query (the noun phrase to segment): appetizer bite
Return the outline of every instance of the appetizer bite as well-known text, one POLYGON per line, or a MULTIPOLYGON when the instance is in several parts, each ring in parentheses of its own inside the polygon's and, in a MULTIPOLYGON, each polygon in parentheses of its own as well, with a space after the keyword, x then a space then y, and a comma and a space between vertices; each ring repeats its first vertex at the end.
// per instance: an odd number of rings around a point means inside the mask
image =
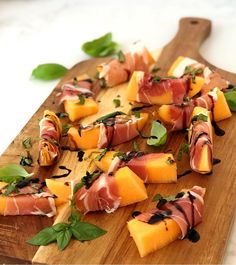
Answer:
POLYGON ((40 128, 40 132, 39 151, 38 164, 41 166, 50 166, 57 162, 59 160, 60 156, 60 141, 62 134, 62 128, 61 123, 59 119, 54 112, 47 110, 44 111, 44 116, 41 120, 39 124, 40 128))
POLYGON ((201 174, 206 174, 212 172, 213 162, 213 139, 212 134, 211 113, 207 109, 200 107, 195 107, 192 115, 191 122, 188 135, 189 141, 190 165, 193 170, 201 174))
POLYGON ((107 63, 100 64, 97 68, 98 73, 98 78, 104 81, 106 87, 113 87, 120 84, 128 81, 134 71, 140 71, 149 72, 149 67, 155 62, 151 54, 147 49, 147 48, 142 45, 138 42, 133 46, 131 51, 126 54, 120 53, 117 59, 111 59, 111 61, 107 63))
POLYGON ((112 173, 119 169, 119 168, 126 167, 130 168, 132 171, 146 183, 175 183, 177 180, 177 166, 172 154, 168 153, 154 153, 146 154, 143 152, 135 152, 135 151, 124 153, 125 152, 108 151, 99 159, 95 157, 94 162, 98 168, 107 173, 112 173))
POLYGON ((142 180, 131 170, 127 167, 123 167, 114 173, 114 175, 103 173, 96 171, 92 173, 87 172, 87 175, 83 177, 80 183, 75 186, 75 190, 74 199, 76 208, 81 212, 85 214, 91 211, 101 211, 105 210, 107 213, 111 213, 115 211, 118 207, 124 206, 138 202, 147 199, 147 194, 145 186, 142 180))
POLYGON ((139 212, 133 212, 134 219, 128 222, 128 229, 135 242, 141 257, 148 255, 148 254, 168 245, 179 238, 180 239, 188 238, 191 242, 197 242, 200 237, 198 233, 194 228, 196 226, 202 221, 203 207, 204 203, 203 198, 205 193, 205 189, 199 186, 195 186, 189 190, 182 191, 172 198, 167 200, 161 196, 156 208, 143 213, 139 212))
POLYGON ((62 85, 61 89, 62 91, 57 94, 56 97, 59 105, 64 104, 64 108, 66 113, 68 113, 69 119, 73 122, 87 116, 97 113, 98 109, 98 105, 94 99, 94 94, 92 90, 93 86, 93 82, 88 75, 85 74, 80 76, 76 77, 72 80, 62 85))
POLYGON ((68 140, 69 146, 71 150, 85 149, 98 148, 102 148, 106 147, 113 146, 123 143, 132 139, 139 135, 139 133, 143 128, 147 121, 148 117, 148 113, 141 113, 139 118, 134 115, 128 115, 124 113, 120 112, 113 112, 97 119, 94 123, 84 126, 80 125, 71 127, 68 132, 68 140))

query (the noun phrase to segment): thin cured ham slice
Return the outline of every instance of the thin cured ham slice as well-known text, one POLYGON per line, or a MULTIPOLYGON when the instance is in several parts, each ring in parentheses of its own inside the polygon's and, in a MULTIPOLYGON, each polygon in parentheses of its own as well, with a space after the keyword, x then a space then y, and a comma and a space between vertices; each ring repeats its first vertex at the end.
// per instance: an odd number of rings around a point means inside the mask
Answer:
POLYGON ((49 166, 55 163, 60 157, 60 147, 59 143, 61 138, 62 130, 61 122, 60 121, 54 112, 52 112, 47 110, 44 112, 44 116, 40 123, 39 122, 40 128, 40 136, 41 140, 39 142, 39 155, 38 162, 40 166, 49 166))
POLYGON ((6 197, 6 199, 5 204, 6 202, 5 209, 3 215, 44 215, 50 217, 54 216, 56 213, 55 201, 51 194, 50 194, 43 192, 42 193, 34 194, 19 195, 6 197))
POLYGON ((195 186, 188 191, 184 192, 180 198, 176 197, 173 201, 167 202, 163 205, 164 204, 157 204, 158 209, 153 209, 144 213, 142 213, 135 217, 137 220, 151 224, 165 221, 165 218, 170 218, 176 222, 179 226, 182 232, 181 239, 185 238, 192 229, 202 221, 203 208, 204 204, 203 197, 205 193, 205 189, 199 186, 195 186))
POLYGON ((150 65, 154 63, 154 60, 151 55, 149 51, 143 46, 138 43, 132 48, 132 51, 124 55, 124 59, 121 63, 118 59, 113 59, 109 62, 108 63, 104 63, 98 66, 97 69, 99 73, 99 79, 104 79, 107 87, 112 87, 128 81, 130 77, 134 71, 141 71, 148 72, 149 70, 150 65))
POLYGON ((120 198, 118 194, 118 189, 114 179, 115 178, 106 174, 101 174, 92 184, 89 188, 84 186, 77 191, 74 196, 76 208, 80 211, 85 214, 91 211, 102 211, 104 210, 109 213, 113 212, 119 207, 120 203, 120 198))
POLYGON ((212 128, 210 114, 210 112, 203 108, 199 107, 195 107, 189 132, 189 143, 190 161, 190 165, 193 170, 197 172, 202 174, 206 174, 212 172, 213 160, 213 149, 212 128), (203 115, 204 118, 199 119, 195 120, 195 117, 199 117, 199 115, 203 115))
POLYGON ((78 80, 74 79, 76 80, 70 81, 62 85, 61 90, 63 90, 56 95, 56 99, 59 105, 63 103, 64 101, 69 100, 78 100, 78 95, 83 95, 86 97, 93 97, 94 93, 91 91, 92 87, 92 81, 89 79, 82 80, 78 80))

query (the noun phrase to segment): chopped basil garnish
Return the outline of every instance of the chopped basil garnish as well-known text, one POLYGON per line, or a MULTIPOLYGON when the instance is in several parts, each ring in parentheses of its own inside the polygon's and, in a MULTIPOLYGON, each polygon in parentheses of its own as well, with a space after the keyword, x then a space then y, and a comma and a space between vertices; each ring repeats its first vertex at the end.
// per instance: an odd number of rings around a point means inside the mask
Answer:
POLYGON ((107 148, 104 148, 103 150, 102 148, 100 154, 95 157, 94 160, 99 161, 103 158, 107 151, 107 148))
POLYGON ((181 161, 184 153, 187 154, 189 153, 189 145, 185 143, 183 143, 180 148, 178 152, 178 153, 177 157, 178 161, 181 161))
POLYGON ((135 140, 132 144, 133 146, 133 150, 136 152, 140 151, 139 150, 138 145, 136 141, 135 140))
POLYGON ((168 157, 166 161, 167 164, 171 165, 175 163, 175 161, 170 157, 168 157))
POLYGON ((112 40, 112 33, 107 33, 101 37, 85 43, 81 47, 84 52, 89 55, 93 57, 103 57, 114 54, 118 49, 118 44, 112 40))
POLYGON ((189 74, 191 76, 193 84, 194 83, 196 83, 195 78, 196 80, 196 75, 199 74, 203 73, 203 69, 201 68, 194 69, 192 66, 186 66, 185 71, 184 69, 184 74, 189 74))
POLYGON ((153 74, 161 70, 161 68, 157 66, 154 66, 151 71, 152 74, 153 72, 153 74))
POLYGON ((151 81, 153 82, 151 83, 160 83, 161 79, 161 77, 159 76, 154 76, 151 81))
POLYGON ((68 130, 73 126, 70 124, 64 124, 62 127, 63 134, 67 134, 68 130))
POLYGON ((45 80, 45 81, 52 80, 59 78, 65 75, 65 74, 68 70, 67 68, 59 64, 51 63, 47 63, 49 64, 42 64, 37 66, 32 72, 32 76, 38 79, 45 80))
POLYGON ((192 123, 198 121, 202 121, 207 122, 208 120, 208 116, 202 113, 200 113, 194 116, 193 117, 191 121, 192 123))
POLYGON ((82 177, 81 181, 74 186, 74 190, 73 193, 75 194, 78 190, 84 186, 87 188, 89 188, 93 181, 101 175, 101 172, 99 171, 95 171, 91 173, 87 171, 85 176, 83 177, 82 177))
POLYGON ((141 114, 140 110, 134 110, 133 113, 136 118, 140 118, 140 114, 141 114))
POLYGON ((14 164, 10 164, 0 168, 0 181, 10 183, 16 182, 24 179, 25 178, 31 177, 33 174, 34 173, 30 173, 30 174, 22 167, 18 165, 14 164))
POLYGON ((121 103, 119 99, 113 99, 113 103, 115 106, 115 108, 120 107, 121 103))
POLYGON ((118 60, 120 63, 124 63, 125 61, 125 57, 124 53, 120 50, 117 54, 118 60))
POLYGON ((64 112, 57 112, 56 114, 58 118, 63 118, 68 117, 68 113, 64 112))
POLYGON ((152 124, 151 131, 151 135, 149 139, 147 140, 147 144, 153 146, 157 146, 164 145, 166 143, 167 137, 167 131, 165 127, 160 123, 156 121, 153 121, 152 124))
POLYGON ((107 87, 106 82, 104 78, 100 78, 102 79, 99 79, 99 82, 100 88, 106 88, 107 87))
POLYGON ((97 119, 95 122, 102 122, 110 118, 117 117, 115 116, 122 115, 127 115, 125 113, 120 111, 115 111, 117 112, 113 112, 103 116, 97 119))
POLYGON ((29 152, 30 151, 28 151, 26 156, 21 156, 20 163, 21 166, 32 166, 33 161, 32 157, 29 152))
POLYGON ((30 149, 32 147, 31 138, 31 137, 27 138, 26 139, 22 141, 22 144, 25 149, 30 149))
POLYGON ((78 93, 79 102, 76 104, 84 105, 85 103, 85 97, 83 95, 79 94, 78 93))

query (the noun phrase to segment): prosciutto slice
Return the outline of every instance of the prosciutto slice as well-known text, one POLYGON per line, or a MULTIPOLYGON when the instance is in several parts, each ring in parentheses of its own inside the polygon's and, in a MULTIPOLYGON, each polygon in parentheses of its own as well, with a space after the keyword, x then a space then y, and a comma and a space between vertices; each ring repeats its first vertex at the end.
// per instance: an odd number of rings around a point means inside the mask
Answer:
POLYGON ((148 50, 143 46, 139 44, 135 44, 131 51, 124 55, 124 62, 121 62, 117 59, 113 59, 109 62, 108 63, 104 63, 98 66, 97 69, 99 73, 99 79, 104 79, 107 87, 112 87, 122 83, 127 82, 134 71, 138 71, 138 70, 146 72, 148 72, 150 65, 155 62, 154 61, 148 50))
POLYGON ((157 221, 161 222, 166 218, 170 218, 174 220, 179 226, 182 232, 181 239, 185 238, 190 230, 200 223, 201 223, 202 219, 203 210, 204 202, 203 197, 205 193, 205 189, 199 186, 195 186, 188 191, 184 193, 183 197, 174 199, 175 200, 168 202, 161 206, 156 205, 159 208, 150 210, 135 217, 137 220, 151 224, 156 223, 155 216, 157 221))
POLYGON ((38 162, 40 166, 48 166, 54 164, 60 157, 60 147, 59 143, 61 138, 62 130, 61 122, 60 121, 54 112, 49 111, 45 110, 43 119, 39 122, 40 128, 40 136, 41 140, 39 142, 39 155, 38 162))
POLYGON ((151 104, 156 104, 156 98, 160 97, 159 101, 163 101, 163 104, 167 103, 167 104, 181 104, 186 96, 189 90, 190 85, 189 81, 189 77, 178 78, 174 79, 170 78, 162 78, 158 81, 155 81, 155 77, 150 74, 146 73, 144 73, 142 77, 140 77, 138 84, 138 92, 136 97, 136 101, 139 102, 151 104), (166 102, 165 103, 167 96, 168 98, 168 103, 166 102), (161 99, 161 97, 163 97, 166 99, 161 99))
POLYGON ((91 211, 101 211, 105 210, 107 213, 111 213, 115 211, 119 207, 120 203, 120 198, 118 194, 118 189, 114 177, 108 175, 104 173, 99 176, 92 184, 88 189, 84 186, 77 191, 74 196, 76 208, 80 211, 85 214, 91 211))
POLYGON ((67 82, 66 84, 62 85, 61 90, 63 90, 56 95, 56 99, 58 103, 58 105, 62 104, 64 101, 69 100, 78 100, 78 95, 83 95, 87 97, 91 97, 95 94, 91 91, 92 87, 92 84, 90 80, 78 80, 80 81, 75 80, 73 81, 67 82))
POLYGON ((34 194, 29 194, 13 196, 10 196, 6 198, 6 205, 4 213, 4 215, 44 215, 50 217, 54 216, 56 214, 56 210, 54 198, 50 194, 43 192, 42 193, 34 194))

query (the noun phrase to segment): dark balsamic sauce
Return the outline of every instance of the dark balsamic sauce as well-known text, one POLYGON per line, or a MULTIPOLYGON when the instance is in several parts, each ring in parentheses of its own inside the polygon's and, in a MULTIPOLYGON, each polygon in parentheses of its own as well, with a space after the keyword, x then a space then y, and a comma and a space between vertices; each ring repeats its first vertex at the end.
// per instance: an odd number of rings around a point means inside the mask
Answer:
POLYGON ((192 170, 190 169, 188 170, 187 170, 182 173, 177 175, 177 179, 181 178, 182 177, 191 173, 192 173, 192 170))
POLYGON ((83 157, 85 153, 84 151, 80 150, 79 152, 78 150, 77 157, 79 162, 82 162, 83 161, 83 157))
POLYGON ((141 214, 141 212, 139 211, 133 211, 132 214, 133 219, 134 218, 141 214))
POLYGON ((67 172, 63 174, 59 175, 55 175, 50 178, 61 178, 66 177, 70 174, 72 170, 67 168, 68 167, 63 166, 59 166, 59 169, 66 170, 67 172))
POLYGON ((221 161, 220 159, 214 158, 213 159, 213 165, 219 164, 221 161))
POLYGON ((217 123, 213 120, 212 123, 212 125, 214 129, 216 135, 219 136, 224 136, 225 135, 225 131, 219 127, 217 123))
POLYGON ((132 112, 141 110, 145 108, 149 108, 153 106, 151 105, 142 105, 144 106, 135 107, 131 109, 132 112))

